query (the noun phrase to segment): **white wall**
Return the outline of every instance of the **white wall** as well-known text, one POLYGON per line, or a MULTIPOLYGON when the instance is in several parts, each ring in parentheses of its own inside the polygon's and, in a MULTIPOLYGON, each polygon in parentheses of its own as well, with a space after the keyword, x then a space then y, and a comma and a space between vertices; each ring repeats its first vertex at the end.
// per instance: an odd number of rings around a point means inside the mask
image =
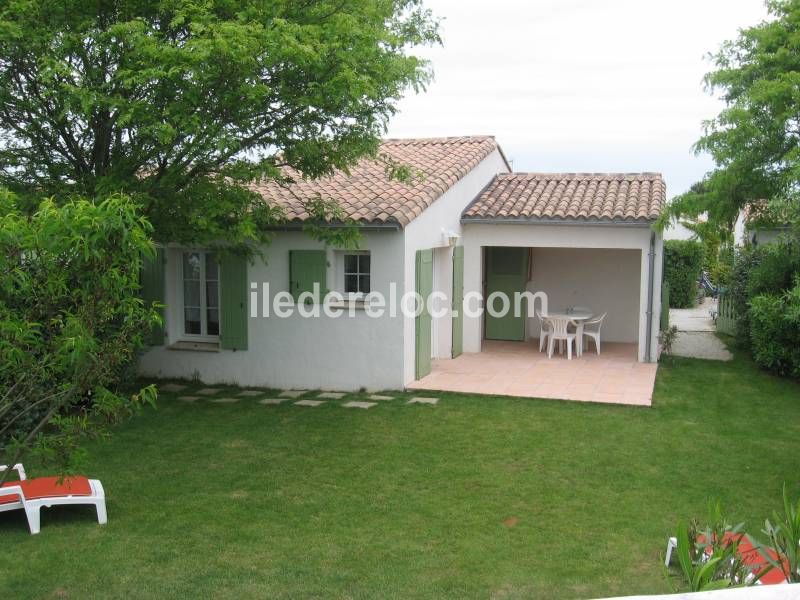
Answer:
MULTIPOLYGON (((421 249, 438 248, 444 249, 435 252, 434 268, 441 270, 434 278, 446 286, 449 280, 449 287, 443 290, 450 299, 452 291, 452 253, 443 234, 443 230, 452 231, 460 236, 458 245, 462 244, 464 236, 460 222, 461 214, 466 206, 473 201, 498 173, 508 172, 508 168, 499 150, 495 150, 437 200, 426 210, 405 228, 405 292, 414 292, 416 251, 421 249)), ((413 318, 406 318, 404 326, 405 349, 404 354, 404 384, 415 380, 415 326, 413 318)), ((450 358, 450 344, 443 345, 448 337, 448 328, 452 326, 442 321, 451 319, 449 315, 433 325, 441 333, 437 346, 433 350, 435 357, 450 358)))
POLYGON ((696 234, 691 230, 686 227, 679 222, 671 222, 665 229, 663 233, 664 240, 688 240, 697 238, 696 234))
MULTIPOLYGON (((595 314, 608 313, 602 327, 602 341, 633 343, 638 341, 639 328, 640 282, 641 252, 637 250, 615 249, 534 248, 532 254, 532 279, 527 288, 533 292, 541 291, 547 294, 551 310, 571 306, 583 306, 591 308, 595 314)), ((537 319, 532 317, 528 319, 527 338, 538 337, 539 331, 537 319)))
MULTIPOLYGON (((206 383, 237 383, 241 385, 283 388, 310 388, 354 390, 364 387, 368 389, 397 389, 403 386, 403 317, 386 315, 378 319, 369 317, 360 309, 355 311, 355 316, 304 318, 295 313, 291 318, 266 317, 248 318, 248 351, 197 352, 159 347, 148 352, 141 360, 140 369, 143 374, 164 377, 189 378, 197 376, 206 383)), ((300 232, 279 232, 266 250, 267 264, 259 259, 248 267, 249 282, 269 282, 271 295, 289 288, 289 251, 295 249, 319 249, 324 247, 300 232)), ((389 296, 389 284, 403 276, 403 234, 399 231, 372 231, 363 233, 362 248, 371 252, 371 289, 389 296)), ((181 340, 182 316, 178 302, 180 279, 180 249, 170 247, 168 254, 166 298, 168 344, 181 340)), ((328 287, 336 288, 333 250, 329 250, 328 287)))
MULTIPOLYGON (((200 352, 159 347, 148 352, 140 361, 140 371, 145 375, 181 378, 198 377, 206 383, 236 383, 246 386, 354 390, 364 387, 368 389, 398 389, 414 379, 415 330, 413 318, 404 318, 400 312, 393 318, 388 313, 379 319, 369 318, 363 310, 357 310, 355 318, 344 316, 334 319, 324 316, 307 319, 296 314, 289 318, 249 318, 248 323, 249 350, 245 351, 200 352)), ((443 229, 462 235, 460 221, 461 212, 499 172, 507 172, 507 166, 497 149, 454 185, 402 231, 370 231, 364 233, 362 248, 371 251, 371 289, 390 296, 390 283, 396 283, 398 296, 415 290, 415 254, 418 249, 435 248, 434 261, 436 288, 446 293, 449 303, 452 287, 452 252, 443 233, 443 229)), ((289 249, 319 249, 324 247, 300 232, 279 232, 266 250, 267 264, 259 260, 248 268, 249 282, 269 282, 271 295, 289 288, 289 249)), ((168 254, 166 300, 168 345, 181 339, 182 317, 179 302, 180 248, 170 248, 168 254)), ((435 322, 437 336, 433 356, 449 357, 452 337, 450 316, 435 322)), ((334 279, 338 272, 335 251, 329 250, 328 289, 341 288, 334 279)))
MULTIPOLYGON (((639 316, 638 320, 639 360, 646 360, 646 346, 649 254, 652 231, 648 226, 611 226, 511 223, 469 224, 464 225, 465 269, 465 294, 482 292, 482 248, 488 246, 505 246, 551 248, 582 248, 625 249, 637 251, 640 263, 639 272, 639 316)), ((656 359, 661 283, 663 244, 660 236, 656 234, 653 299, 653 314, 651 336, 651 361, 656 359)), ((480 352, 482 344, 482 332, 483 316, 476 317, 465 314, 464 333, 464 352, 480 352)))

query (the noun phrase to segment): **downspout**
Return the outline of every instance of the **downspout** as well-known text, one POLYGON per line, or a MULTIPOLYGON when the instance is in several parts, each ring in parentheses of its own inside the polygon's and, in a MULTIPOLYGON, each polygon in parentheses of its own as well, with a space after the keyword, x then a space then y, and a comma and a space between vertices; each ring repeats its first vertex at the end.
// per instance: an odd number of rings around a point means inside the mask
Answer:
POLYGON ((646 310, 647 319, 646 345, 645 362, 651 362, 652 327, 653 319, 654 279, 655 257, 655 245, 656 235, 654 231, 651 233, 649 253, 648 255, 649 261, 647 312, 646 310))

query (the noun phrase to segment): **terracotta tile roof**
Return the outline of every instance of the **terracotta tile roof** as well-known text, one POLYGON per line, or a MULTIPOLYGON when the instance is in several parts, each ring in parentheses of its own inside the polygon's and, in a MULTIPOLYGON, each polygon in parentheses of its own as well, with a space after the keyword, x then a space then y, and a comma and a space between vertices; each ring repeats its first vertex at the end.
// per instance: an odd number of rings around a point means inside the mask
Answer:
POLYGON ((481 195, 464 210, 461 218, 465 223, 472 219, 519 220, 649 221, 655 219, 664 207, 666 199, 666 187, 661 175, 657 173, 621 173, 617 174, 567 173, 509 173, 497 175, 481 195))
POLYGON ((498 147, 493 137, 484 136, 417 139, 387 139, 382 142, 379 153, 400 164, 408 166, 422 176, 407 184, 388 177, 385 162, 365 158, 351 169, 349 174, 338 172, 331 176, 315 180, 304 179, 295 170, 284 171, 296 181, 290 185, 291 190, 272 181, 256 184, 252 187, 267 200, 283 207, 289 221, 303 221, 309 217, 304 203, 320 194, 323 198, 336 200, 349 217, 365 224, 395 224, 404 227, 498 147))

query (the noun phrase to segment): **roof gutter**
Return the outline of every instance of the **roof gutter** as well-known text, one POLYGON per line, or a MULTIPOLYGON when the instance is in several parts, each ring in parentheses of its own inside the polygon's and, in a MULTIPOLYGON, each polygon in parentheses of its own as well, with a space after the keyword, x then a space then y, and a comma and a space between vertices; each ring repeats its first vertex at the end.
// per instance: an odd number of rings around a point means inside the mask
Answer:
MULTIPOLYGON (((317 223, 313 226, 325 229, 341 229, 353 226, 362 231, 397 231, 402 230, 402 226, 398 223, 356 223, 352 224, 336 223, 317 223)), ((306 222, 291 222, 279 225, 273 225, 263 228, 269 231, 301 231, 306 226, 306 222)))
POLYGON ((626 220, 588 219, 562 219, 527 217, 462 217, 460 221, 462 225, 475 224, 486 224, 497 225, 501 224, 516 225, 547 225, 570 226, 597 226, 620 227, 650 228, 655 220, 638 220, 640 221, 626 220))
POLYGON ((648 280, 647 320, 646 343, 645 362, 652 362, 652 354, 651 350, 652 340, 653 312, 654 290, 655 247, 656 234, 654 230, 651 234, 648 257, 649 261, 648 280))

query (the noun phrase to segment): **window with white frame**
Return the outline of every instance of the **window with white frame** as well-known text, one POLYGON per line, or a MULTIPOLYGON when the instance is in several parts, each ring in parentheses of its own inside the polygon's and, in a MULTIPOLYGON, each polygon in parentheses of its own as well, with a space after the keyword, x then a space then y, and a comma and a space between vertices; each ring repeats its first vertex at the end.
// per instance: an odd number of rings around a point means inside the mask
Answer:
POLYGON ((216 256, 212 253, 197 251, 189 251, 182 254, 182 278, 184 335, 191 336, 215 338, 219 336, 220 328, 219 303, 219 266, 216 256))
POLYGON ((370 255, 367 251, 357 253, 348 253, 344 255, 344 290, 345 294, 357 296, 362 296, 370 293, 370 255))

